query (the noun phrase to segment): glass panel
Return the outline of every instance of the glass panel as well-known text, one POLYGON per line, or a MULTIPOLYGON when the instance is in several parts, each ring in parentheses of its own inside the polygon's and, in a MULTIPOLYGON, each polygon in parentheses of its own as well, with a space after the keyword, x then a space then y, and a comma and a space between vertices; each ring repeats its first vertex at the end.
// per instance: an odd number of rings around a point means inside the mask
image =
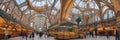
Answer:
POLYGON ((15 0, 18 5, 19 5, 27 0, 15 0))
POLYGON ((26 9, 27 9, 28 6, 24 6, 20 9, 23 11, 26 9))

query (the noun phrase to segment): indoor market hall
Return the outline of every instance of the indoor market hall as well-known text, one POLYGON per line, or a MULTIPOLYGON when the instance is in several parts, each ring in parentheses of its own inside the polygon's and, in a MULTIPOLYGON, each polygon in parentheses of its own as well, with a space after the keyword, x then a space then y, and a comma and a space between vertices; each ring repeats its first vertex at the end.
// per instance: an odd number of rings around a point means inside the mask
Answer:
POLYGON ((120 40, 120 0, 0 0, 0 40, 120 40))

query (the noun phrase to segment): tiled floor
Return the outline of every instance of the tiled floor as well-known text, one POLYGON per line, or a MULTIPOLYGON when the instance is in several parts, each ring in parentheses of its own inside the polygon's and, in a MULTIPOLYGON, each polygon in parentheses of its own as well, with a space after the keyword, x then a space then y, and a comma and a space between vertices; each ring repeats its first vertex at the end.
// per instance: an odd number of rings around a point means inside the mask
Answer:
MULTIPOLYGON (((113 36, 111 36, 107 39, 106 36, 101 36, 93 37, 93 38, 89 36, 87 38, 83 39, 69 39, 71 40, 115 40, 115 37, 113 36)), ((34 40, 56 40, 52 37, 46 37, 45 35, 40 38, 36 35, 35 36, 34 40)), ((8 39, 10 40, 25 40, 25 38, 20 37, 17 37, 13 38, 8 39)), ((33 40, 31 39, 27 38, 29 39, 27 40, 33 40)))

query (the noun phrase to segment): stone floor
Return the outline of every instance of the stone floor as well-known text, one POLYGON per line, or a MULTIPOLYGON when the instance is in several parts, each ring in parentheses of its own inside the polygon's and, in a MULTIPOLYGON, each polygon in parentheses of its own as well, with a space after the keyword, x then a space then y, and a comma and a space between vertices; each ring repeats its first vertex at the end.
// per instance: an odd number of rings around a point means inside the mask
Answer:
MULTIPOLYGON (((71 40, 115 40, 115 37, 113 36, 111 36, 107 39, 106 36, 101 36, 93 37, 87 36, 87 38, 83 39, 69 39, 71 40)), ((35 35, 35 36, 34 40, 56 40, 52 37, 46 37, 44 34, 40 39, 39 36, 35 35)), ((17 37, 8 39, 9 40, 27 40, 25 38, 20 37, 17 37)), ((28 40, 33 40, 31 39, 27 38, 29 39, 28 40)))

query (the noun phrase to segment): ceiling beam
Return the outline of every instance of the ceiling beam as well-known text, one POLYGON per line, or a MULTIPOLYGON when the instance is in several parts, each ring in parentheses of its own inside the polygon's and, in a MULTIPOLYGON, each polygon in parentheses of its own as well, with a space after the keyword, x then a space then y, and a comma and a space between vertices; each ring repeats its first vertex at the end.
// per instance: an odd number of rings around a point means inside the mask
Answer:
POLYGON ((60 18, 61 16, 60 20, 63 21, 67 20, 72 8, 75 1, 76 0, 61 0, 61 5, 60 14, 60 18))
POLYGON ((101 4, 101 2, 100 4, 101 0, 94 0, 98 7, 99 8, 98 15, 100 18, 101 22, 102 22, 104 17, 103 16, 101 4))
POLYGON ((113 4, 108 2, 104 0, 103 2, 102 0, 103 3, 111 9, 114 10, 113 4))
POLYGON ((29 7, 39 13, 40 13, 47 10, 47 7, 45 6, 39 7, 33 6, 31 2, 29 1, 31 0, 26 0, 29 7))
POLYGON ((28 2, 23 2, 22 4, 18 5, 19 7, 20 8, 24 6, 28 6, 27 3, 28 2))

